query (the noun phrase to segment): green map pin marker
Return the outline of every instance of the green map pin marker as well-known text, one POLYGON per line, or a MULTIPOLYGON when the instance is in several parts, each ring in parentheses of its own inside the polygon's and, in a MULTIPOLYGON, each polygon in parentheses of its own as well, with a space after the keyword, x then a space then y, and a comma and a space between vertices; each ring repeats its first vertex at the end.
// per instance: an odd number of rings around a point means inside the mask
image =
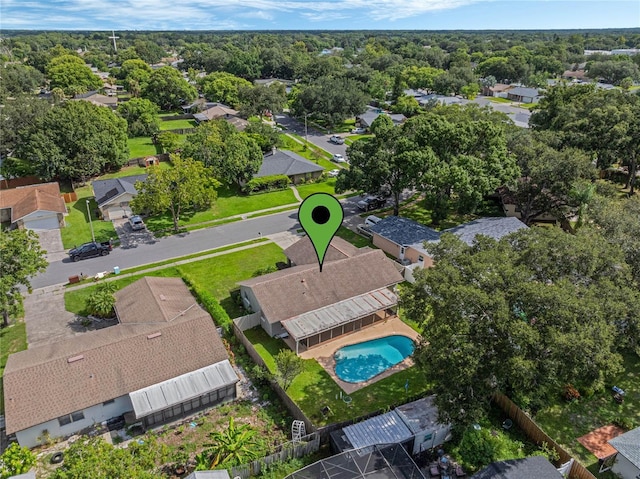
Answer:
POLYGON ((344 216, 342 205, 336 198, 329 194, 325 193, 314 193, 305 199, 300 206, 298 213, 299 220, 304 230, 310 239, 316 252, 321 272, 326 252, 332 239, 342 223, 344 216))

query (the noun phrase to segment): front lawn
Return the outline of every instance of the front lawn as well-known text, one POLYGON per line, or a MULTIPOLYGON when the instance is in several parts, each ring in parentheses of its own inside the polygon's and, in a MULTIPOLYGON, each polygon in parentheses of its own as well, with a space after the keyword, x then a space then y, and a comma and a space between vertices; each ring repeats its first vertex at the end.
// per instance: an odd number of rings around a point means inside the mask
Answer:
POLYGON ((590 397, 583 397, 570 403, 558 396, 553 404, 537 413, 535 419, 542 429, 564 447, 587 467, 597 466, 597 459, 578 442, 576 439, 600 427, 619 421, 626 421, 634 427, 640 427, 640 360, 636 354, 627 351, 624 355, 624 372, 613 379, 607 386, 605 391, 597 393, 590 397), (615 385, 623 389, 626 393, 623 404, 619 404, 614 401, 610 388, 615 385))
MULTIPOLYGON (((415 366, 392 375, 351 394, 352 402, 348 406, 341 397, 341 389, 316 360, 305 360, 303 372, 295 378, 287 393, 304 412, 307 417, 317 426, 343 421, 405 402, 408 398, 425 395, 430 389, 430 385, 425 381, 425 375, 415 366), (332 412, 325 418, 320 411, 327 405, 332 412), (405 390, 405 385, 408 381, 409 385, 408 393, 405 390)), ((282 349, 288 348, 283 341, 269 337, 260 326, 244 332, 272 372, 275 370, 274 356, 282 349)))
POLYGON ((296 188, 303 199, 309 196, 314 193, 321 192, 330 194, 335 196, 335 178, 330 178, 326 181, 317 183, 309 183, 301 185, 297 185, 296 188))
POLYGON ((195 120, 185 119, 180 119, 178 120, 172 120, 160 121, 159 123, 161 131, 177 129, 189 129, 197 127, 197 123, 195 120))
POLYGON ((347 241, 352 244, 358 248, 368 246, 372 246, 370 239, 360 235, 347 228, 341 225, 335 235, 347 241))
MULTIPOLYGON (((426 208, 424 199, 419 200, 400 207, 400 216, 408 218, 424 225, 432 227, 438 230, 444 230, 479 218, 488 216, 503 217, 504 213, 498 205, 491 201, 484 201, 478 210, 476 214, 460 214, 454 211, 450 211, 449 215, 437 225, 433 225, 431 217, 432 211, 426 208)), ((390 214, 394 211, 391 208, 390 214)))
POLYGON ((370 134, 356 134, 345 138, 345 142, 347 145, 351 145, 355 142, 362 139, 368 139, 373 138, 374 135, 370 134))
MULTIPOLYGON (((2 377, 7 360, 10 354, 18 352, 27 349, 26 324, 21 320, 5 328, 0 328, 0 345, 3 345, 0 349, 0 378, 2 377)), ((0 413, 4 413, 4 398, 2 384, 0 379, 0 413)))
POLYGON ((91 228, 87 214, 87 207, 86 200, 89 199, 89 207, 92 214, 92 223, 96 241, 100 242, 112 239, 116 239, 117 235, 111 221, 102 221, 96 217, 97 205, 93 196, 92 187, 88 185, 74 190, 78 196, 77 202, 68 204, 67 207, 69 213, 65 218, 65 227, 60 230, 64 248, 68 249, 86 242, 92 241, 91 228))
MULTIPOLYGON (((286 261, 281 248, 275 244, 270 243, 251 248, 189 263, 178 266, 172 266, 159 270, 119 279, 113 281, 119 290, 144 276, 177 277, 188 276, 201 287, 215 296, 220 302, 231 318, 240 316, 242 312, 230 297, 230 291, 236 288, 236 282, 251 278, 256 271, 269 267, 273 267, 277 262, 286 261)), ((97 287, 98 284, 84 288, 65 292, 65 306, 68 311, 84 316, 86 315, 86 301, 97 287)))
POLYGON ((136 158, 155 155, 161 153, 161 152, 152 141, 151 137, 138 137, 134 138, 128 138, 129 154, 129 158, 136 158))
POLYGON ((282 149, 290 150, 328 170, 336 168, 335 164, 329 161, 333 156, 328 152, 309 142, 307 142, 300 136, 291 133, 287 135, 281 135, 282 149))

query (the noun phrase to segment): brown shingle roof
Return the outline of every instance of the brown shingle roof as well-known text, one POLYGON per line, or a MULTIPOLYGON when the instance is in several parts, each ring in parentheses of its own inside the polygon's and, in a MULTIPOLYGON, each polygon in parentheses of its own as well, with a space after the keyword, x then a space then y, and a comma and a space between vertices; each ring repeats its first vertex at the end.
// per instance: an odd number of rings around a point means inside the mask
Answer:
POLYGON ((312 311, 334 303, 401 282, 403 278, 394 265, 381 250, 371 250, 349 258, 325 263, 321 274, 317 264, 297 266, 241 282, 238 284, 251 288, 261 308, 263 316, 271 323, 285 320, 306 312, 312 311))
MULTIPOLYGON (((10 355, 4 373, 4 388, 6 427, 9 434, 103 402, 227 359, 228 356, 211 318, 200 306, 196 305, 171 321, 153 322, 154 308, 142 313, 151 322, 144 324, 123 324, 83 334, 71 339, 30 349, 10 355)), ((166 288, 177 288, 176 281, 182 283, 182 296, 195 305, 195 300, 181 280, 176 278, 158 278, 167 282, 166 288)))
POLYGON ((21 187, 0 191, 0 208, 11 208, 11 221, 14 222, 36 211, 49 211, 66 214, 67 210, 64 201, 61 197, 58 183, 53 182, 21 187))
MULTIPOLYGON (((301 265, 317 263, 317 256, 309 237, 305 236, 284 250, 284 255, 296 265, 301 265)), ((370 248, 366 247, 361 249, 357 248, 350 243, 337 236, 332 239, 325 256, 325 262, 333 261, 351 257, 366 251, 370 251, 370 248)))

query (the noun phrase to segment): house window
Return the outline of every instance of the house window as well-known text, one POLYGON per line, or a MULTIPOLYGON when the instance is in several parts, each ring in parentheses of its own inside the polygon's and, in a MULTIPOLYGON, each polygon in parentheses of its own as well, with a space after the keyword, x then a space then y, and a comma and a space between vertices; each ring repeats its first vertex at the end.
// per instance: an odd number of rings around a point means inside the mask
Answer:
POLYGON ((404 255, 406 250, 407 249, 403 246, 401 246, 400 249, 400 255, 404 255))
POLYGON ((85 419, 83 411, 73 412, 72 414, 59 417, 58 420, 60 426, 64 426, 70 424, 70 423, 80 421, 85 419))
POLYGON ((71 418, 68 414, 64 416, 58 418, 59 424, 60 426, 64 426, 71 423, 71 418))
POLYGON ((73 422, 80 421, 85 419, 84 415, 82 411, 78 411, 71 414, 71 418, 73 422))
POLYGON ((430 433, 431 434, 426 434, 424 437, 423 442, 424 442, 428 441, 432 439, 432 434, 430 433))
POLYGON ((418 260, 420 262, 424 262, 424 257, 421 255, 419 255, 418 260))
POLYGON ((104 402, 103 401, 103 406, 105 406, 111 404, 115 402, 115 399, 111 399, 109 400, 108 400, 104 402))

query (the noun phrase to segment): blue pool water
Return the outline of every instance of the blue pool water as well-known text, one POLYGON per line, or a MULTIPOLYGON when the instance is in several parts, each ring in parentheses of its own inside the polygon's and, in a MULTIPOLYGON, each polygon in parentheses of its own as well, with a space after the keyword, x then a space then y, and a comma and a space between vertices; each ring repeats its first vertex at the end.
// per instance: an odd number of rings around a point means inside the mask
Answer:
POLYGON ((415 346, 412 340, 405 336, 393 335, 344 347, 335 352, 334 358, 336 362, 335 371, 337 377, 346 382, 357 383, 366 381, 381 373, 402 361, 413 353, 415 346))

